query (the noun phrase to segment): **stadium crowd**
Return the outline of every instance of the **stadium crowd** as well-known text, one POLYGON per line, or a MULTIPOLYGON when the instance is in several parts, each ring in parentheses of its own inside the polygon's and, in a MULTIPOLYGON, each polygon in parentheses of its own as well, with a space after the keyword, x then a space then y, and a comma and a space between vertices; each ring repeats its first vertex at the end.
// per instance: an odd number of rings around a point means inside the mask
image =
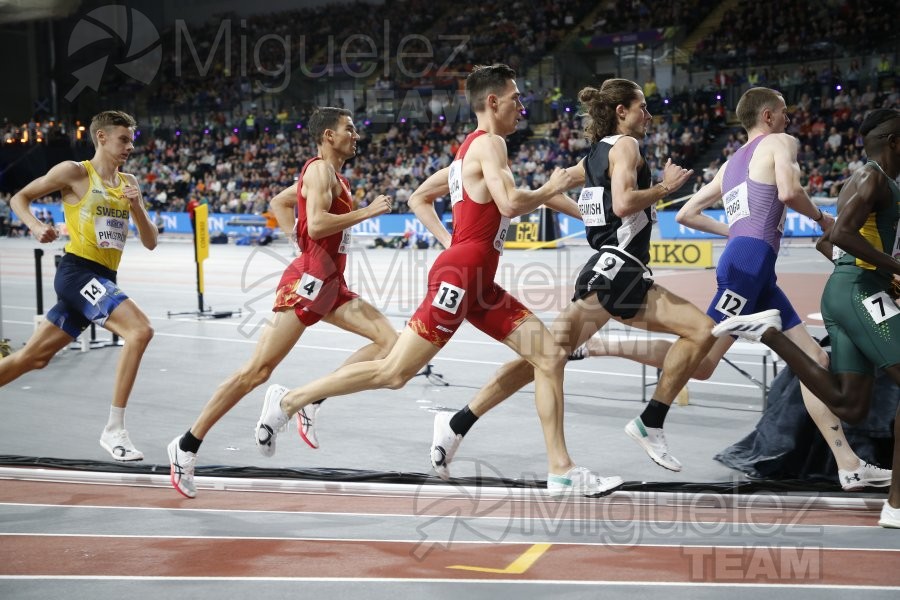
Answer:
MULTIPOLYGON (((598 4, 582 0, 517 0, 509 5, 495 1, 461 6, 449 0, 411 0, 381 5, 353 3, 335 11, 333 5, 260 16, 218 15, 206 24, 162 33, 171 50, 178 35, 190 50, 166 57, 159 75, 148 89, 130 89, 135 82, 121 74, 121 94, 144 97, 135 152, 128 166, 142 184, 144 196, 154 210, 183 211, 191 200, 208 204, 211 212, 261 214, 275 194, 292 183, 299 171, 298 157, 309 156, 315 148, 304 123, 312 107, 285 97, 282 107, 257 110, 256 100, 285 76, 284 68, 325 75, 356 73, 358 67, 341 59, 374 50, 379 56, 400 39, 430 31, 431 52, 373 70, 366 83, 377 89, 392 90, 447 90, 443 103, 425 101, 422 112, 373 124, 372 107, 355 106, 360 152, 344 169, 357 202, 364 206, 381 192, 395 197, 395 212, 406 212, 409 195, 426 176, 448 164, 473 124, 448 103, 459 97, 459 77, 473 64, 503 61, 524 72, 571 36, 599 35, 621 31, 638 31, 678 22, 690 31, 717 3, 710 0, 679 0, 656 12, 644 0, 606 0, 598 4), (229 61, 219 55, 219 39, 241 37, 253 43, 269 35, 273 43, 258 44, 256 72, 245 74, 241 44, 221 44, 221 52, 230 52, 229 61), (186 63, 215 57, 206 73, 186 63), (291 23, 305 22, 304 35, 292 35, 291 23)), ((798 0, 789 0, 772 19, 769 6, 742 0, 695 49, 694 60, 716 66, 714 78, 685 92, 660 92, 651 80, 644 88, 654 120, 644 150, 656 179, 667 157, 698 172, 695 191, 744 140, 738 128, 728 128, 726 108, 734 91, 757 85, 781 89, 792 111, 789 132, 801 141, 800 161, 810 195, 836 196, 842 183, 864 160, 858 128, 868 109, 899 106, 893 64, 886 55, 872 55, 870 71, 864 71, 854 59, 844 73, 832 62, 818 69, 806 64, 786 68, 783 62, 823 50, 809 40, 829 40, 828 52, 874 52, 875 42, 892 37, 879 0, 858 7, 845 3, 827 3, 804 13, 798 0), (706 149, 717 144, 723 147, 721 155, 710 163, 698 164, 706 149), (764 16, 768 29, 762 33, 755 25, 764 16), (758 39, 778 39, 777 44, 759 45, 758 39), (746 68, 749 61, 771 66, 746 68)), ((522 185, 539 187, 553 167, 576 163, 587 149, 577 112, 555 104, 552 111, 534 111, 546 96, 522 83, 526 111, 519 130, 509 141, 512 170, 522 185), (535 112, 550 117, 549 123, 534 123, 535 112)), ((90 145, 82 124, 43 119, 19 125, 5 121, 0 127, 2 144, 90 145)))

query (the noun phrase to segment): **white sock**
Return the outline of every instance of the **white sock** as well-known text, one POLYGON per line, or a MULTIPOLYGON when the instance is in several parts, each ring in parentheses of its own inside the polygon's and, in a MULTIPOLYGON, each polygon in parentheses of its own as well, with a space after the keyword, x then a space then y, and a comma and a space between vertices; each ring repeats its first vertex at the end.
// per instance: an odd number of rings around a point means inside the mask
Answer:
POLYGON ((111 405, 108 422, 105 428, 110 431, 115 431, 124 429, 124 422, 125 408, 119 408, 111 405))

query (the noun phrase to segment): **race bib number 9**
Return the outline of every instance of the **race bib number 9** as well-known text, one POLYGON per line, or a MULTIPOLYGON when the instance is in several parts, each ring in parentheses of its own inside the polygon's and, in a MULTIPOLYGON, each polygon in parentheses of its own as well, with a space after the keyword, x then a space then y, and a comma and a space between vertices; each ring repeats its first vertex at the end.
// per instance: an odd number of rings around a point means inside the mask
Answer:
POLYGON ((729 317, 741 315, 748 301, 746 298, 730 290, 726 289, 722 294, 714 307, 717 311, 729 317))
POLYGON ((603 202, 604 188, 602 187, 595 187, 583 188, 578 200, 578 207, 581 214, 583 222, 585 226, 606 226, 605 212, 603 202))
POLYGON ((599 258, 592 269, 611 281, 615 279, 620 270, 625 263, 624 259, 613 253, 605 252, 599 258))
POLYGON ((296 290, 298 295, 311 301, 315 299, 319 293, 323 285, 323 281, 308 273, 304 273, 299 282, 296 290))
POLYGON ((92 278, 80 291, 80 293, 91 305, 96 306, 101 299, 106 295, 106 287, 95 278, 92 278))
POLYGON ((863 300, 863 305, 869 313, 876 325, 880 324, 885 321, 900 314, 900 307, 897 306, 887 293, 883 292, 879 292, 863 300))
POLYGON ((455 315, 457 313, 466 292, 465 290, 446 282, 441 282, 438 290, 432 303, 433 306, 455 315))
POLYGON ((750 215, 748 196, 748 190, 746 182, 744 182, 724 194, 723 201, 726 217, 729 226, 750 215))

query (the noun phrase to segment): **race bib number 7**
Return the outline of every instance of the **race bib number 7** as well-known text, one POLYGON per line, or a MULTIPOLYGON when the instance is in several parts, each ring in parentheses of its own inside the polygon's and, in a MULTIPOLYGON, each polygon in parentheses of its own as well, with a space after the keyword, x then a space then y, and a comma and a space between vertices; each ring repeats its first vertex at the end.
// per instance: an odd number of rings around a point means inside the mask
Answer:
POLYGON ((863 305, 869 313, 876 325, 900 314, 900 307, 897 306, 887 293, 883 292, 879 292, 863 300, 863 305))

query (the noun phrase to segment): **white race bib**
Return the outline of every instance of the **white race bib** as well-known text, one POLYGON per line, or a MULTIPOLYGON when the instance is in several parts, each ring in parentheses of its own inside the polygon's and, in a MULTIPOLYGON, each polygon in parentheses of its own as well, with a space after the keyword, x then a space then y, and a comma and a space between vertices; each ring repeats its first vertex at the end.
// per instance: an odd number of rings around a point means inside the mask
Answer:
POLYGON ((349 228, 342 231, 342 239, 340 244, 338 248, 338 253, 343 254, 347 254, 349 250, 351 242, 351 231, 349 228))
POLYGON ((603 201, 604 188, 602 187, 595 187, 583 188, 578 200, 578 207, 581 214, 583 222, 586 227, 591 226, 605 226, 606 222, 605 211, 603 201))
POLYGON ((625 263, 624 259, 614 253, 604 252, 598 259, 593 268, 594 271, 600 274, 610 281, 614 280, 622 267, 625 263))
POLYGON ((455 315, 457 313, 465 294, 465 290, 449 283, 445 282, 441 282, 432 304, 432 305, 445 311, 455 315))
POLYGON ((900 314, 900 309, 887 293, 883 292, 879 292, 863 300, 863 305, 873 319, 876 325, 880 324, 885 321, 900 314))
POLYGON ((785 207, 784 207, 782 213, 781 219, 777 229, 778 229, 779 233, 783 234, 784 232, 785 225, 787 212, 787 208, 785 207))
POLYGON ((832 245, 832 261, 838 261, 841 257, 845 255, 845 251, 836 245, 832 245))
POLYGON ((741 219, 750 215, 748 196, 748 190, 747 183, 743 182, 723 195, 723 203, 727 220, 729 227, 741 219))
POLYGON ((493 243, 495 249, 502 255, 503 253, 505 239, 507 235, 510 222, 510 218, 501 216, 500 224, 493 243))
POLYGON ((304 273, 297 285, 296 291, 298 295, 311 301, 315 300, 323 285, 323 280, 320 279, 308 273, 304 273))
POLYGON ((717 311, 729 317, 741 315, 748 301, 746 298, 727 288, 722 294, 714 307, 717 311))
POLYGON ((461 176, 462 160, 454 160, 451 164, 449 170, 448 181, 450 190, 451 206, 453 206, 463 199, 462 174, 461 176))
POLYGON ((104 285, 99 282, 96 278, 92 278, 80 291, 80 293, 88 302, 94 306, 96 306, 101 299, 106 295, 106 289, 104 285))
POLYGON ((115 217, 103 216, 98 216, 94 218, 94 227, 96 242, 97 246, 104 249, 112 249, 121 250, 124 248, 128 232, 128 220, 115 217))

